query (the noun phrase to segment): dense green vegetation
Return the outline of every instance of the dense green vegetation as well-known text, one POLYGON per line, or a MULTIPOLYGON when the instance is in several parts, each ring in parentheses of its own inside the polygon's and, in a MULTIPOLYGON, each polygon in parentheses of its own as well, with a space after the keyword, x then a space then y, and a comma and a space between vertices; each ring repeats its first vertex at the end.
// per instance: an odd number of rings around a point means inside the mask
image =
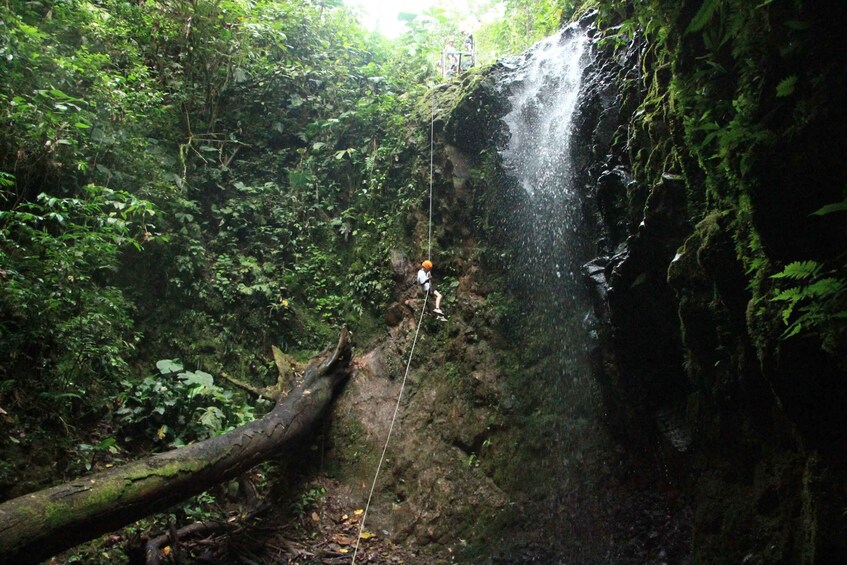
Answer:
MULTIPOLYGON (((299 350, 322 342, 331 324, 357 323, 384 303, 389 294, 388 250, 401 242, 404 213, 414 206, 414 186, 396 174, 409 132, 403 122, 416 100, 407 87, 420 77, 376 42, 370 41, 338 6, 295 2, 174 2, 163 3, 89 2, 16 3, 2 7, 3 113, 0 165, 3 174, 0 251, 2 356, 0 397, 13 431, 2 439, 9 450, 26 449, 58 430, 69 446, 109 440, 100 436, 89 442, 81 422, 93 423, 111 410, 127 421, 129 402, 154 404, 142 416, 133 404, 130 417, 154 420, 158 437, 143 426, 142 440, 171 443, 193 438, 166 430, 221 418, 211 397, 188 409, 194 395, 182 395, 175 373, 170 384, 177 397, 164 401, 145 378, 158 358, 179 358, 192 367, 265 377, 270 343, 299 350)), ((5 457, 3 484, 15 484, 14 457, 5 457)))
MULTIPOLYGON (((5 498, 128 458, 209 437, 256 417, 268 405, 245 397, 218 377, 225 373, 260 386, 276 381, 271 344, 298 358, 325 344, 339 324, 351 327, 360 346, 383 330, 381 315, 398 291, 391 267, 392 252, 401 251, 411 262, 423 252, 431 105, 452 95, 434 96, 441 50, 449 39, 460 44, 471 21, 480 62, 519 52, 575 16, 595 10, 606 53, 616 60, 640 56, 641 72, 620 76, 623 106, 636 117, 613 144, 636 179, 626 197, 631 228, 639 223, 650 189, 666 173, 683 179, 698 256, 719 236, 728 235, 751 299, 742 321, 762 361, 810 343, 843 367, 847 337, 847 259, 843 246, 845 197, 841 158, 828 148, 847 128, 839 96, 844 90, 843 7, 825 16, 804 1, 660 0, 629 1, 517 0, 475 2, 473 18, 442 5, 408 20, 408 32, 395 43, 363 31, 339 0, 10 0, 0 5, 0 419, 0 496, 5 498)), ((541 375, 569 374, 570 367, 552 367, 560 346, 531 333, 534 321, 514 322, 520 289, 503 289, 492 276, 489 319, 478 318, 473 333, 503 321, 505 336, 526 350, 497 352, 511 392, 532 390, 513 404, 526 431, 525 451, 539 458, 549 451, 549 436, 562 443, 584 431, 552 416, 559 401, 541 375), (534 359, 545 360, 523 376, 521 366, 534 359)), ((442 238, 445 260, 491 267, 502 257, 487 217, 479 216, 479 248, 462 250, 454 232, 442 238)), ((467 456, 467 467, 532 482, 540 475, 521 460, 498 467, 488 435, 467 456)), ((472 361, 432 368, 432 375, 456 380, 472 361)), ((475 181, 494 183, 496 164, 488 153, 475 181)), ((455 335, 432 339, 432 350, 447 351, 455 335)), ((446 273, 443 289, 459 288, 457 273, 446 273)), ((191 518, 203 518, 193 506, 178 510, 191 518)), ((472 81, 455 82, 452 87, 472 91, 472 81)))
MULTIPOLYGON (((414 166, 428 144, 415 116, 430 117, 418 100, 439 78, 436 65, 446 37, 460 37, 457 19, 435 9, 436 17, 410 22, 408 34, 396 44, 364 32, 339 1, 170 0, 165 2, 45 0, 0 5, 0 115, 0 405, 8 432, 1 437, 0 491, 7 496, 105 462, 127 449, 160 449, 216 433, 252 417, 251 402, 218 386, 213 375, 225 372, 266 385, 275 379, 269 351, 272 344, 297 354, 323 344, 335 325, 348 324, 365 340, 393 290, 389 258, 392 248, 418 254, 411 231, 424 198, 414 166), (44 455, 28 462, 23 454, 36 447, 44 455)), ((526 2, 509 2, 505 13, 523 13, 521 24, 537 38, 557 25, 563 8, 549 1, 536 18, 526 2)), ((508 17, 480 32, 500 39, 502 52, 524 48, 527 40, 508 17)))

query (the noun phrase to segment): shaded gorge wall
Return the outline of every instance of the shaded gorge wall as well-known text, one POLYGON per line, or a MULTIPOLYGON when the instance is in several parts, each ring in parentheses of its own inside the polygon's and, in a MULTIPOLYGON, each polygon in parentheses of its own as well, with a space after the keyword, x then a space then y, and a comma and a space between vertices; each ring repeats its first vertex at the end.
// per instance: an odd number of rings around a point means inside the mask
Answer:
POLYGON ((498 312, 499 357, 510 395, 504 425, 491 440, 512 446, 496 463, 495 481, 510 497, 509 511, 490 530, 485 548, 475 548, 476 555, 489 555, 496 563, 521 563, 533 558, 548 562, 641 562, 659 559, 682 560, 688 553, 690 509, 674 477, 680 463, 664 461, 654 455, 665 448, 676 451, 650 422, 643 431, 632 430, 639 442, 631 454, 623 443, 615 442, 610 420, 624 421, 623 403, 611 418, 601 378, 603 321, 594 313, 592 291, 585 282, 581 267, 593 257, 598 230, 586 199, 586 181, 592 160, 585 157, 586 144, 602 143, 591 138, 597 126, 599 78, 604 65, 584 28, 574 26, 541 42, 522 57, 502 62, 483 75, 466 78, 441 130, 451 161, 445 164, 445 172, 455 171, 459 162, 473 162, 474 207, 465 209, 465 224, 472 224, 480 245, 480 276, 493 288, 486 301, 498 312))
MULTIPOLYGON (((784 113, 785 100, 763 93, 757 112, 737 104, 739 120, 727 125, 725 144, 756 131, 757 143, 739 144, 720 167, 705 159, 697 122, 705 107, 722 108, 728 92, 748 104, 755 79, 741 60, 721 90, 710 91, 694 36, 681 33, 694 10, 686 3, 668 13, 670 36, 649 42, 637 26, 623 38, 614 18, 596 26, 594 14, 582 21, 590 42, 568 140, 559 142, 569 161, 569 194, 563 201, 525 188, 515 174, 516 164, 540 157, 539 149, 524 156, 507 147, 517 121, 513 91, 504 84, 522 74, 522 61, 506 61, 461 85, 466 89, 443 124, 444 140, 482 170, 476 189, 475 232, 487 245, 479 257, 485 276, 497 281, 507 306, 500 330, 508 337, 503 348, 523 374, 515 380, 513 422, 522 440, 513 454, 520 465, 503 461, 504 476, 499 484, 520 494, 525 508, 509 525, 516 541, 500 555, 504 562, 520 562, 529 549, 546 542, 550 558, 601 562, 837 562, 846 551, 845 421, 835 415, 845 396, 844 365, 828 344, 811 335, 792 341, 784 339, 780 304, 772 299, 786 249, 772 218, 795 217, 784 237, 791 239, 800 226, 811 253, 839 272, 831 219, 808 220, 813 209, 837 199, 836 180, 804 182, 804 167, 826 175, 809 161, 808 141, 844 120, 837 102, 843 83, 810 48, 803 59, 821 86, 804 99, 812 117, 792 123, 784 113), (802 207, 778 195, 790 184, 809 197, 802 207), (699 84, 701 97, 689 100, 684 89, 699 84), (537 252, 537 241, 551 242, 553 251, 537 252), (758 124, 754 120, 777 115, 785 119, 758 124), (561 281, 576 266, 581 275, 561 281), (574 316, 554 321, 562 310, 574 316), (778 183, 770 197, 764 186, 778 183), (549 268, 548 277, 532 278, 549 268)), ((794 40, 761 20, 811 17, 798 4, 797 13, 738 11, 751 22, 749 36, 739 36, 734 48, 758 61, 763 80, 775 88, 788 63, 774 61, 781 42, 794 40)), ((835 149, 811 144, 827 163, 835 149)), ((825 30, 834 24, 812 17, 825 30)), ((829 41, 826 35, 804 41, 829 41)))

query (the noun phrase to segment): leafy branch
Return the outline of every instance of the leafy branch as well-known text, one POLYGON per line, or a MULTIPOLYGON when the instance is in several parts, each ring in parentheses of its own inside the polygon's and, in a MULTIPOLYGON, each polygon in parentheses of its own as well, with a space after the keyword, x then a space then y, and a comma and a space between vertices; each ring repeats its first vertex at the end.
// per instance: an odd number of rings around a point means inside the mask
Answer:
POLYGON ((839 338, 847 327, 847 305, 844 300, 847 296, 847 282, 836 270, 826 270, 822 264, 814 260, 791 262, 781 271, 770 278, 797 281, 796 285, 776 292, 772 301, 783 303, 782 320, 787 327, 781 336, 786 339, 806 331, 819 335, 822 339, 825 349, 833 351, 839 338))

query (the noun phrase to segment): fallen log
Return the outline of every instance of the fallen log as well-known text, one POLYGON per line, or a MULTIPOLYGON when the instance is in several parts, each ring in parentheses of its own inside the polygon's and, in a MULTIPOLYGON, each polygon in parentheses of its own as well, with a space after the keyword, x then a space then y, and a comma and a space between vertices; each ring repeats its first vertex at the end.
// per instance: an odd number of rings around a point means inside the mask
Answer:
POLYGON ((180 501, 202 492, 216 484, 235 477, 263 461, 280 454, 280 450, 305 435, 325 413, 350 376, 350 360, 352 356, 348 332, 343 330, 337 346, 313 360, 305 371, 303 381, 262 418, 223 435, 88 476, 57 486, 25 495, 0 504, 0 562, 12 564, 37 563, 62 551, 167 508, 180 501))

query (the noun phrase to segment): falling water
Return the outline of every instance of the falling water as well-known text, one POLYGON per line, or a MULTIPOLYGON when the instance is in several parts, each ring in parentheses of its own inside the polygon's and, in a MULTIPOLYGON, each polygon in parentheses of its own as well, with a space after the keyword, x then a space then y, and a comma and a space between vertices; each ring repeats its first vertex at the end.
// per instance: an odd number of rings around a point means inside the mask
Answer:
POLYGON ((563 313, 570 320, 579 289, 575 274, 584 257, 580 257, 580 207, 574 184, 571 155, 572 124, 579 97, 582 73, 588 61, 588 39, 578 27, 570 27, 540 42, 521 59, 512 63, 512 72, 504 82, 511 108, 503 120, 509 131, 508 142, 501 152, 503 167, 507 175, 523 194, 519 196, 520 206, 514 212, 513 227, 519 247, 522 281, 533 302, 543 301, 548 324, 561 325, 563 313), (551 307, 559 310, 550 314, 551 307))
POLYGON ((569 153, 573 116, 578 99, 582 71, 586 62, 587 37, 574 28, 568 28, 538 43, 513 75, 510 99, 512 110, 504 119, 510 133, 508 145, 502 153, 505 166, 514 174, 522 186, 530 195, 541 194, 566 198, 572 191, 569 153))
POLYGON ((579 266, 587 260, 587 240, 571 154, 582 76, 590 57, 589 39, 578 27, 568 28, 540 42, 520 59, 507 63, 509 71, 500 84, 512 110, 502 119, 508 129, 508 140, 500 152, 510 206, 505 227, 511 247, 511 292, 523 303, 522 316, 515 320, 522 348, 522 366, 533 367, 523 386, 534 413, 527 418, 527 430, 540 418, 544 449, 534 465, 540 469, 536 480, 545 482, 545 499, 535 508, 536 516, 527 520, 527 527, 544 533, 555 559, 565 562, 593 561, 606 550, 607 536, 601 492, 595 487, 600 481, 599 462, 609 447, 600 423, 602 409, 598 389, 591 376, 588 351, 589 331, 584 322, 590 304, 579 278, 579 266))

